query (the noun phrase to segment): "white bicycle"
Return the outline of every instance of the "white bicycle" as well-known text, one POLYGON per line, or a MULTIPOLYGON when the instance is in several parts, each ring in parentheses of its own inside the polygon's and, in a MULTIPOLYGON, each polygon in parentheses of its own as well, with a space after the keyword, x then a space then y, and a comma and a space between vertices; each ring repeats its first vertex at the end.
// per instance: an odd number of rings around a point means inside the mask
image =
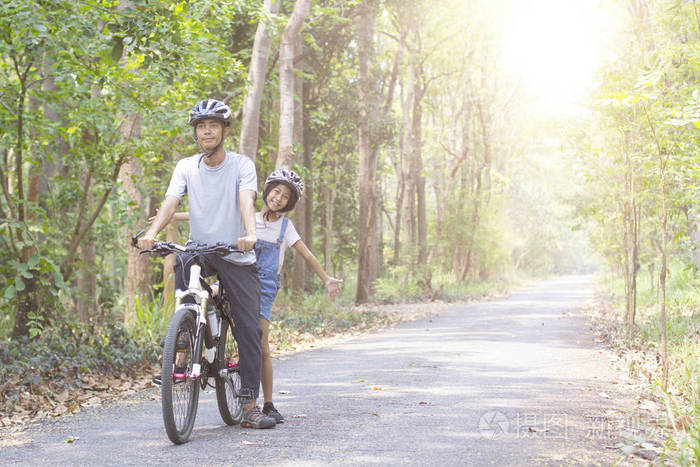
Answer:
MULTIPOLYGON (((177 290, 175 312, 169 324, 163 347, 161 379, 161 392, 163 420, 168 437, 175 444, 184 444, 191 435, 197 412, 200 388, 205 389, 209 384, 209 378, 214 378, 218 409, 223 420, 228 426, 240 423, 243 413, 243 404, 238 396, 241 386, 234 323, 230 316, 228 302, 223 291, 214 295, 211 288, 201 275, 205 255, 225 255, 240 251, 233 245, 220 243, 214 246, 200 245, 183 246, 170 242, 155 242, 152 249, 140 251, 165 256, 172 253, 188 253, 191 257, 189 282, 186 290, 177 290)), ((135 247, 142 232, 131 238, 135 247)))

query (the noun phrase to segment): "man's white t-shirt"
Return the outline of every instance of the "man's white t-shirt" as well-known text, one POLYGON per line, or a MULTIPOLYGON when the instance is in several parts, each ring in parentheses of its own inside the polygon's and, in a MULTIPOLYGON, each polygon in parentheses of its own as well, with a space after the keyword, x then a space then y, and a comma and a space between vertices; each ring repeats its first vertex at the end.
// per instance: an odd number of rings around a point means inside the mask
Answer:
MULTIPOLYGON (((257 179, 255 166, 252 160, 246 156, 226 151, 226 157, 222 163, 214 167, 209 166, 197 155, 181 159, 175 167, 166 195, 175 196, 181 201, 187 193, 189 204, 190 227, 189 240, 201 244, 214 245, 219 242, 236 244, 238 238, 245 236, 245 230, 240 210, 240 191, 251 190, 257 193, 257 179)), ((251 251, 241 254, 231 254, 224 258, 240 265, 255 263, 255 252, 251 251)))
MULTIPOLYGON (((256 215, 256 233, 258 239, 273 243, 277 242, 281 231, 282 223, 284 217, 281 217, 275 221, 266 221, 263 216, 259 211, 256 215)), ((284 260, 285 249, 292 246, 301 239, 294 226, 291 220, 289 219, 280 249, 278 273, 282 268, 284 260)))

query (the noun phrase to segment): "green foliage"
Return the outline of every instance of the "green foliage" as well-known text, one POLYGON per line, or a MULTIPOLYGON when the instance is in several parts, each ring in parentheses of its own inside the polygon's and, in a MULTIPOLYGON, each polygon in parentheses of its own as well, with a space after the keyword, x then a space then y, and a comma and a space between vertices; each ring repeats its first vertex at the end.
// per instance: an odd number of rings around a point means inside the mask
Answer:
POLYGON ((284 335, 288 333, 306 333, 316 336, 326 336, 353 329, 370 327, 380 322, 382 318, 375 313, 368 311, 359 312, 351 308, 352 303, 344 296, 332 303, 324 291, 313 293, 298 294, 282 289, 273 307, 271 323, 271 333, 278 332, 284 335))
MULTIPOLYGON (((667 295, 668 303, 668 317, 667 324, 669 364, 669 390, 663 391, 660 371, 654 374, 655 391, 664 401, 668 418, 668 427, 673 436, 667 442, 665 456, 682 465, 691 465, 699 460, 698 456, 700 419, 700 362, 697 357, 700 353, 700 279, 689 268, 677 263, 670 265, 667 295)), ((658 350, 658 344, 661 333, 658 300, 658 283, 649 280, 648 276, 642 275, 639 280, 639 289, 637 321, 638 335, 643 346, 658 350)), ((610 286, 616 294, 621 294, 625 286, 620 279, 615 279, 610 286)), ((623 313, 622 304, 619 304, 619 314, 623 313)))
POLYGON ((398 265, 387 268, 386 273, 377 279, 374 284, 375 288, 376 299, 382 302, 409 301, 417 301, 424 297, 425 289, 424 278, 417 274, 413 274, 413 266, 398 265))
POLYGON ((14 402, 21 391, 35 394, 49 382, 52 391, 59 391, 66 388, 81 388, 81 378, 90 373, 130 374, 156 361, 160 349, 158 342, 132 337, 121 322, 110 321, 103 327, 66 321, 53 320, 42 329, 39 340, 27 337, 20 339, 3 339, 0 348, 0 406, 6 407, 7 413, 12 413, 14 402))
POLYGON ((161 337, 164 336, 171 317, 171 311, 173 308, 173 301, 171 296, 164 302, 162 299, 162 294, 153 294, 149 300, 142 300, 138 295, 135 299, 136 317, 136 322, 131 325, 129 331, 132 336, 139 342, 160 342, 161 337))
MULTIPOLYGON (((640 258, 642 265, 658 263, 661 213, 661 166, 665 171, 664 182, 666 205, 671 218, 685 217, 686 209, 696 209, 700 181, 698 168, 697 141, 697 101, 700 90, 700 63, 690 58, 694 56, 698 38, 695 12, 690 4, 660 0, 649 3, 651 19, 630 17, 629 21, 636 32, 636 42, 603 70, 597 95, 593 127, 579 126, 580 140, 573 145, 583 168, 582 198, 578 205, 578 213, 588 221, 593 245, 611 266, 618 268, 624 264, 625 248, 623 222, 628 202, 634 201, 639 213, 640 258), (637 27, 649 20, 648 28, 637 27)), ((670 249, 673 255, 687 256, 680 247, 688 244, 687 225, 682 221, 669 222, 670 249)))
POLYGON ((517 279, 510 278, 505 274, 496 279, 477 281, 460 281, 454 273, 434 270, 430 276, 430 289, 426 290, 425 275, 422 271, 412 274, 409 267, 401 266, 395 266, 389 268, 375 283, 376 299, 382 302, 388 303, 415 302, 427 300, 458 301, 466 301, 481 298, 485 296, 503 292, 510 289, 517 279))
POLYGON ((55 299, 63 290, 71 299, 75 292, 64 287, 83 266, 76 251, 83 240, 100 241, 96 262, 101 271, 117 266, 110 275, 100 274, 101 291, 117 290, 123 260, 111 258, 124 254, 120 241, 124 226, 143 222, 144 214, 137 208, 129 219, 125 212, 131 201, 117 188, 120 169, 131 157, 145 162, 141 187, 163 191, 164 151, 169 161, 174 139, 184 134, 186 110, 197 100, 207 96, 238 97, 245 84, 245 71, 236 57, 250 46, 254 26, 249 22, 257 7, 250 2, 189 2, 177 0, 162 0, 120 8, 119 2, 100 2, 96 5, 63 1, 41 2, 22 0, 0 5, 0 137, 3 148, 13 148, 13 154, 3 150, 0 162, 3 195, 0 199, 0 239, 4 245, 0 263, 0 302, 12 309, 18 306, 17 295, 24 292, 27 279, 32 283, 25 295, 35 295, 38 309, 33 311, 37 316, 64 304, 55 299), (139 114, 141 139, 123 134, 123 123, 139 114), (27 183, 38 172, 41 178, 38 199, 28 199, 27 183), (231 42, 229 31, 235 31, 247 40, 231 42), (22 157, 20 165, 10 164, 10 157, 22 157), (43 260, 33 263, 27 249, 43 260), (38 288, 48 294, 33 294, 38 288))

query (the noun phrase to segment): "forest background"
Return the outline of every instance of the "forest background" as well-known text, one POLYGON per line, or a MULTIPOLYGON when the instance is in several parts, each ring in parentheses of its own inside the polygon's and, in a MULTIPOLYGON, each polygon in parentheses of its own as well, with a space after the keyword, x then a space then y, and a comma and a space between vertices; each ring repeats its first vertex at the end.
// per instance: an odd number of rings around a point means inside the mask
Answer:
MULTIPOLYGON (((588 58, 566 44, 564 30, 577 24, 576 11, 546 0, 529 9, 514 1, 330 0, 109 0, 14 0, 0 4, 0 358, 0 420, 7 425, 14 415, 39 411, 40 401, 80 385, 93 372, 121 374, 157 358, 157 342, 167 319, 171 294, 170 261, 143 257, 130 246, 130 236, 141 229, 160 203, 176 160, 198 152, 185 118, 193 103, 208 96, 226 101, 235 112, 229 147, 255 159, 260 184, 274 167, 291 167, 303 176, 307 189, 293 216, 296 228, 330 274, 346 279, 341 302, 332 306, 302 261, 288 260, 275 326, 314 333, 361 324, 368 315, 352 310, 352 303, 465 299, 517 278, 598 271, 604 278, 607 316, 614 321, 621 348, 641 350, 643 355, 630 369, 655 383, 672 419, 670 445, 682 456, 700 457, 699 233, 700 17, 694 0, 623 0, 597 3, 614 26, 581 32, 591 45, 605 35, 592 75, 556 74, 558 69, 575 68, 588 58), (569 106, 556 90, 579 78, 588 90, 569 106), (528 76, 549 92, 537 96, 512 63, 540 70, 528 76), (525 47, 545 53, 527 55, 525 47)), ((163 237, 184 242, 188 227, 173 225, 163 237)))

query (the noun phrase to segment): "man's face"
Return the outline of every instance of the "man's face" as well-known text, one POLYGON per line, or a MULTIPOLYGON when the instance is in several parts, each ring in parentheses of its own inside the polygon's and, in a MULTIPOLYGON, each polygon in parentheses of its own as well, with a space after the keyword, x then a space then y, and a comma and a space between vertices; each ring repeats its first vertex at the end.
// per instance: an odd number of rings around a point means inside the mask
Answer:
POLYGON ((225 126, 221 120, 214 118, 207 118, 198 122, 195 127, 195 133, 198 140, 204 151, 211 151, 218 146, 228 133, 230 131, 230 127, 225 126))

